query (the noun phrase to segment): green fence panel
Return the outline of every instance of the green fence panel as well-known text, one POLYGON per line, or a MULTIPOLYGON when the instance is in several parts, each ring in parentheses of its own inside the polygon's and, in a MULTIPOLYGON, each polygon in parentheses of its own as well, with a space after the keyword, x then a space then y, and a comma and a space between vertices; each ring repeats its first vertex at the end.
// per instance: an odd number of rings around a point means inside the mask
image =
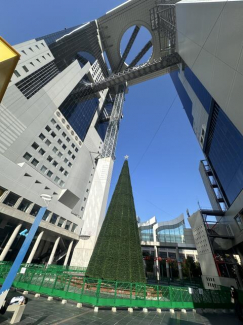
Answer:
MULTIPOLYGON (((43 294, 84 303, 96 306, 125 307, 170 308, 232 308, 229 289, 225 288, 222 290, 200 290, 195 286, 191 295, 187 287, 174 286, 152 285, 140 283, 131 283, 110 281, 106 281, 99 279, 84 278, 85 268, 56 266, 58 265, 51 265, 47 267, 45 265, 23 264, 21 265, 27 269, 24 274, 19 272, 16 277, 13 286, 19 289, 32 291, 43 294)), ((0 282, 2 284, 12 264, 7 262, 0 262, 0 282)), ((243 293, 239 292, 240 300, 243 300, 243 293)))

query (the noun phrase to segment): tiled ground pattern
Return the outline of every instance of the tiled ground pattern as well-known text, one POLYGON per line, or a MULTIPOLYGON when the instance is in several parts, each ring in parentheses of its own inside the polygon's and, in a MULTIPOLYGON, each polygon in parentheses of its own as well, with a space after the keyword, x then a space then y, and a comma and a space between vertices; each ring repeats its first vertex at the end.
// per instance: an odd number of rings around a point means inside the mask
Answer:
MULTIPOLYGON (((237 319, 234 314, 228 314, 218 313, 214 314, 208 313, 200 314, 189 311, 185 314, 177 311, 173 315, 168 311, 163 311, 160 315, 154 310, 144 314, 142 310, 138 309, 131 313, 126 310, 117 310, 116 314, 109 310, 100 308, 98 312, 94 312, 93 308, 81 307, 83 308, 77 308, 75 304, 68 303, 63 306, 59 300, 47 301, 47 298, 42 297, 36 298, 32 295, 28 295, 29 301, 27 305, 21 322, 17 324, 26 325, 37 325, 41 324, 64 325, 68 324, 71 325, 77 324, 86 325, 90 324, 95 325, 150 325, 148 324, 155 325, 163 324, 174 325, 210 324, 221 325, 234 325, 243 324, 239 321, 237 319)), ((8 324, 13 313, 7 313, 3 316, 0 316, 0 324, 3 325, 8 324)))

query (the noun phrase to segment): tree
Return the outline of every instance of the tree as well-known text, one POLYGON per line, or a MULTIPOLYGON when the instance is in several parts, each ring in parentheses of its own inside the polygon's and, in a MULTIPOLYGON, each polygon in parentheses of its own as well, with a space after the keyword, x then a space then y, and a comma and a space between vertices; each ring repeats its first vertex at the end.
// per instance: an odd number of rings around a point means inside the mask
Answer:
POLYGON ((137 222, 131 183, 128 164, 128 160, 125 160, 119 179, 114 192, 104 221, 99 235, 92 255, 86 272, 86 276, 95 278, 99 278, 107 280, 111 280, 127 282, 146 282, 141 249, 137 222))
POLYGON ((201 270, 200 265, 199 263, 194 261, 194 258, 190 256, 189 256, 183 261, 182 266, 183 276, 190 278, 195 277, 200 277, 201 275, 201 270))

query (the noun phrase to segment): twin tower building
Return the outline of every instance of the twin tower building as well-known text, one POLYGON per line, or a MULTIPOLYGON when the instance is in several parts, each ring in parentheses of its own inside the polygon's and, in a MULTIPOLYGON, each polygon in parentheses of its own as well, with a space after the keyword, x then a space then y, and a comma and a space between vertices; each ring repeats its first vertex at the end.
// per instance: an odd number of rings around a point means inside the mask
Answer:
POLYGON ((99 19, 21 43, 14 46, 21 56, 0 106, 0 120, 0 237, 1 245, 0 260, 14 260, 22 240, 18 235, 22 229, 29 228, 43 203, 40 194, 49 194, 52 198, 26 261, 51 264, 63 260, 64 265, 87 266, 104 219, 113 167, 120 120, 127 87, 169 72, 174 83, 194 132, 205 156, 205 161, 200 163, 200 171, 212 205, 211 212, 200 211, 190 218, 196 246, 200 246, 199 259, 208 256, 208 262, 213 261, 215 268, 207 271, 217 279, 224 276, 219 270, 214 258, 216 248, 210 244, 210 237, 205 226, 205 214, 210 213, 227 228, 228 237, 218 230, 215 240, 222 249, 243 258, 243 221, 241 211, 243 207, 243 109, 243 57, 242 53, 243 35, 243 1, 202 1, 130 0, 108 12, 99 19), (141 28, 146 28, 152 37, 137 54, 129 65, 126 60, 141 28), (130 27, 132 31, 124 51, 120 52, 120 43, 123 35, 130 27), (146 63, 138 64, 151 48, 153 53, 146 63), (200 229, 204 229, 206 243, 202 243, 200 229))

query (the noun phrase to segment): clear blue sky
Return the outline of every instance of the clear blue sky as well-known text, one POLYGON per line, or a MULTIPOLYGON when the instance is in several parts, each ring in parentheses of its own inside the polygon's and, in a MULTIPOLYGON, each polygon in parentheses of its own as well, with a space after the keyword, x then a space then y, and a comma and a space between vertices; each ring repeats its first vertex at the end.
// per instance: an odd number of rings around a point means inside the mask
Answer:
MULTIPOLYGON (((110 195, 112 194, 116 183, 126 154, 129 155, 129 162, 136 209, 137 213, 143 221, 155 215, 159 221, 165 220, 176 217, 181 213, 186 214, 187 207, 191 214, 198 209, 198 200, 203 207, 210 206, 198 169, 200 159, 204 158, 169 76, 164 76, 129 88, 124 107, 124 118, 121 122, 112 181, 110 195)), ((0 34, 12 45, 82 23, 95 19, 101 16, 107 11, 122 3, 122 0, 44 0, 40 1, 26 0, 17 1, 9 0, 1 0, 1 7, 0 34)), ((138 50, 145 45, 138 42, 136 46, 138 50)))

